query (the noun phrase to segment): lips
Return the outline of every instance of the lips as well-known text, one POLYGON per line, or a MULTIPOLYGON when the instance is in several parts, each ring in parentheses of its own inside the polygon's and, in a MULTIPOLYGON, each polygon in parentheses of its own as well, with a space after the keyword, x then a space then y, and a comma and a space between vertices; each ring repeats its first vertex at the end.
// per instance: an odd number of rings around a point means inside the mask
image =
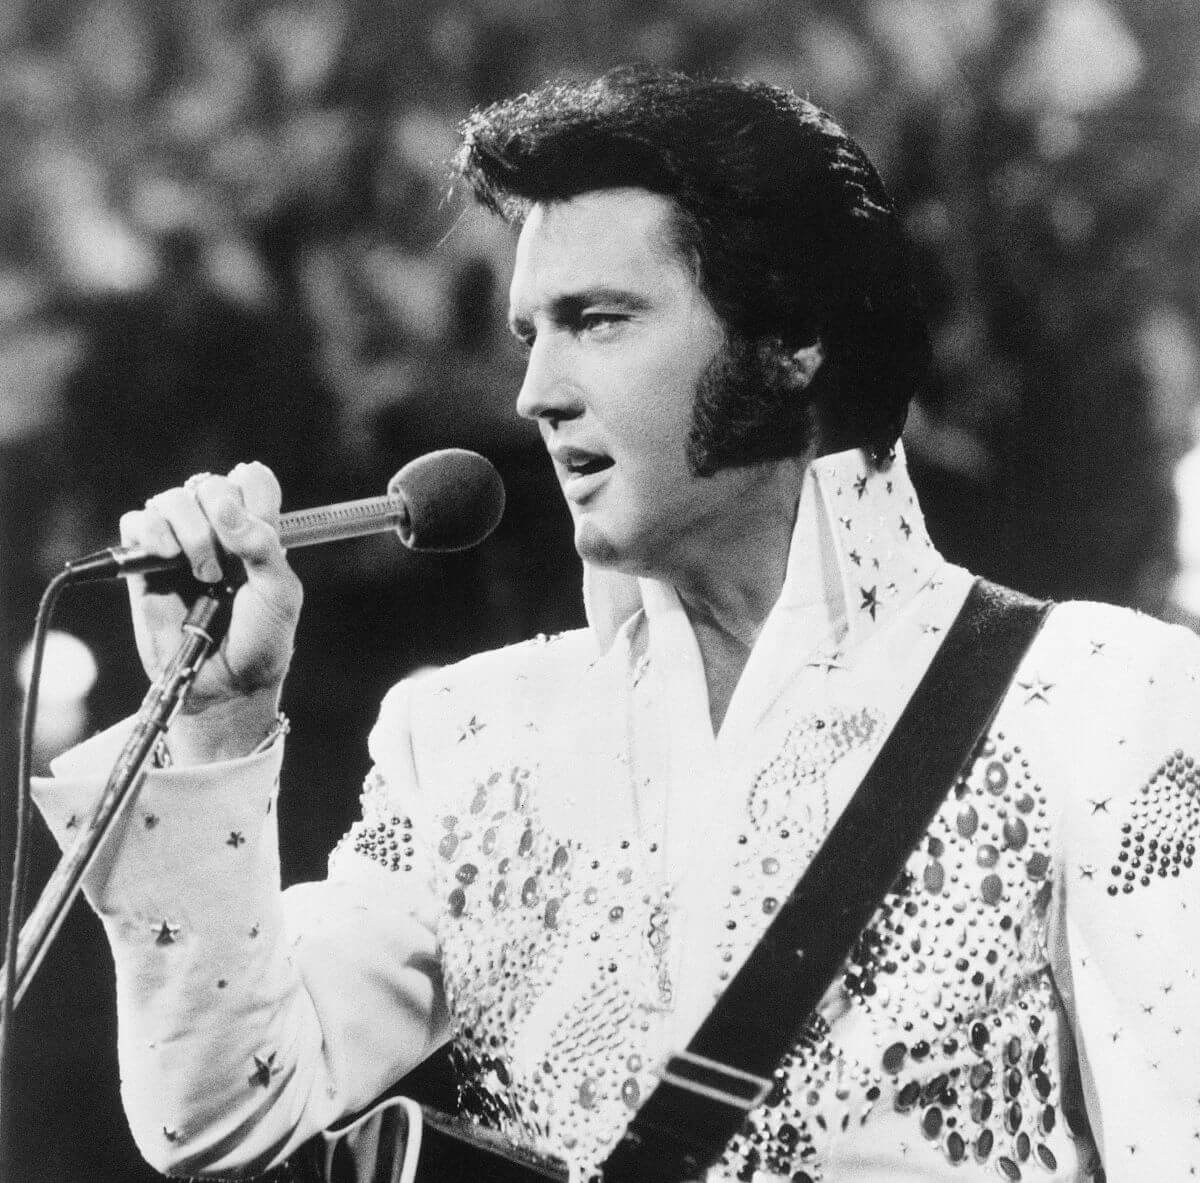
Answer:
POLYGON ((553 449, 553 457, 569 476, 578 477, 594 475, 611 467, 614 463, 612 458, 604 454, 574 447, 553 449))
POLYGON ((578 506, 588 503, 608 480, 607 473, 615 464, 614 459, 606 454, 574 446, 553 446, 549 450, 559 472, 562 489, 567 500, 578 506))

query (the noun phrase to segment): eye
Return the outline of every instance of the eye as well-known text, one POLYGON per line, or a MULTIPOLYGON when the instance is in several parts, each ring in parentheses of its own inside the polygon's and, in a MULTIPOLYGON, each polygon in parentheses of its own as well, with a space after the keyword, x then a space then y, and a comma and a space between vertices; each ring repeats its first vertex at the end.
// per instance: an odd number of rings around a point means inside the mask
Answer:
POLYGON ((578 330, 591 336, 608 336, 615 330, 617 326, 627 320, 627 315, 615 312, 595 310, 588 310, 580 314, 578 320, 578 330))

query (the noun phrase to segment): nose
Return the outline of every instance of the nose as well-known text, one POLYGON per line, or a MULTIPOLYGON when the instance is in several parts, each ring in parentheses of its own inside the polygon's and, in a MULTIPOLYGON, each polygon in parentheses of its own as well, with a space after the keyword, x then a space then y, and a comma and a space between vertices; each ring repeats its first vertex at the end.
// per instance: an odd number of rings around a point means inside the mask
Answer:
POLYGON ((534 342, 528 355, 524 378, 516 402, 516 411, 523 417, 537 421, 547 421, 553 424, 579 416, 583 410, 582 392, 572 374, 564 350, 553 341, 552 334, 541 334, 534 342))

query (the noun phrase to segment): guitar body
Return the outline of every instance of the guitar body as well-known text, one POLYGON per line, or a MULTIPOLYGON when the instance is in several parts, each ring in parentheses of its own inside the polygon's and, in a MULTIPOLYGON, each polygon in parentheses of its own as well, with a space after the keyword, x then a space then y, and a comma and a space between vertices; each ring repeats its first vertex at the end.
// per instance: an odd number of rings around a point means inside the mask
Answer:
POLYGON ((404 1097, 389 1096, 355 1117, 326 1130, 290 1160, 286 1166, 266 1177, 272 1183, 548 1183, 569 1183, 568 1166, 511 1144, 499 1135, 463 1119, 447 1115, 404 1097))

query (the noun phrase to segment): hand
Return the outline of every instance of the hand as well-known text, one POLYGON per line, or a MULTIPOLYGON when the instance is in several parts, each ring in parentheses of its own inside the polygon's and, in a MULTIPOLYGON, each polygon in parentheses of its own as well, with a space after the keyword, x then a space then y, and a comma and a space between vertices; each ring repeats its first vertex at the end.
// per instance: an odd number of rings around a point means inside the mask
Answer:
MULTIPOLYGON (((288 564, 276 529, 281 501, 279 482, 268 468, 258 463, 239 464, 226 477, 205 474, 151 498, 143 510, 126 513, 121 520, 121 541, 169 558, 184 553, 195 578, 211 584, 222 579, 221 552, 241 560, 247 577, 234 598, 230 623, 224 640, 200 670, 183 711, 171 727, 168 742, 175 763, 194 763, 243 755, 251 751, 272 724, 290 658, 302 600, 302 585, 288 564)), ((135 636, 140 657, 150 679, 157 678, 177 650, 188 605, 186 590, 178 578, 154 575, 129 579, 135 636)))

